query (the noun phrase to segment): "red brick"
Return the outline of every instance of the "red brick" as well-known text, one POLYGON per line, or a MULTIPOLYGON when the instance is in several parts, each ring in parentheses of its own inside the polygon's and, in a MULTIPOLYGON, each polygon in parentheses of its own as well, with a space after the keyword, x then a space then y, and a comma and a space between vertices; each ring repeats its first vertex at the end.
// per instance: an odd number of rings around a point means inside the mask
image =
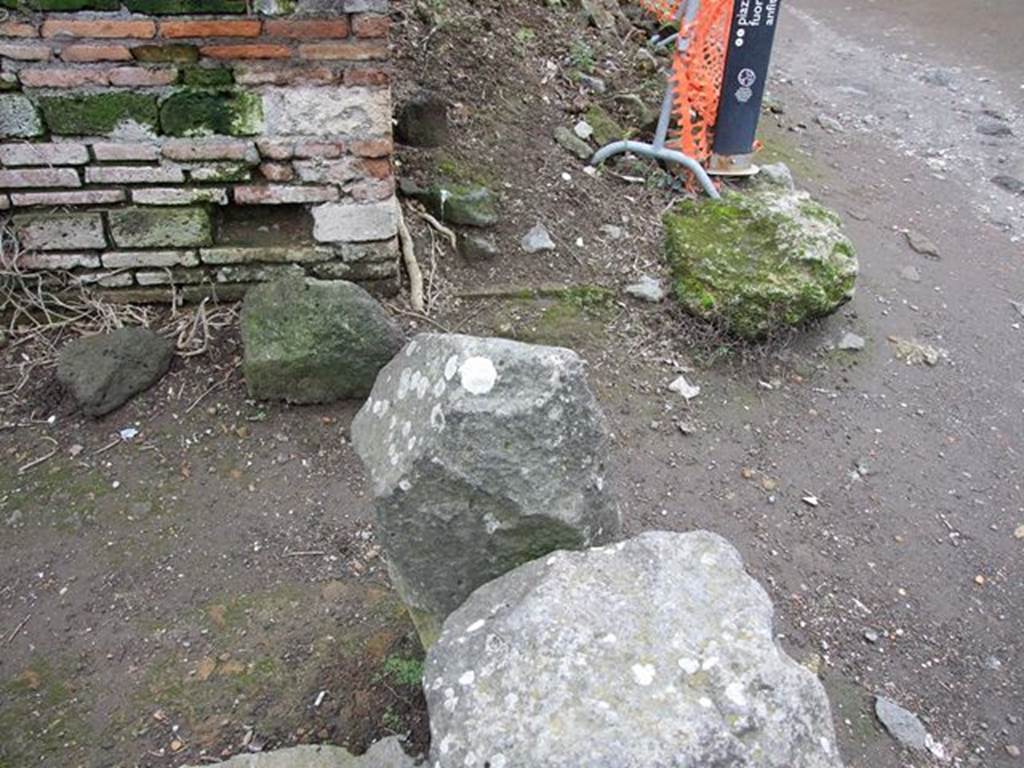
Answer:
POLYGON ((362 159, 362 165, 367 176, 377 179, 383 179, 392 175, 392 171, 390 159, 362 159))
POLYGON ((365 68, 367 69, 353 69, 347 70, 344 74, 344 83, 348 86, 387 86, 390 82, 390 75, 386 70, 365 68))
POLYGON ((166 38, 181 38, 256 37, 260 35, 262 23, 258 20, 190 20, 186 21, 162 21, 160 27, 160 34, 166 38))
POLYGON ((276 182, 285 182, 293 180, 295 175, 294 170, 290 164, 286 163, 262 163, 259 169, 263 177, 269 181, 276 182))
POLYGON ((110 189, 108 190, 85 190, 70 192, 40 192, 14 193, 11 198, 15 206, 23 207, 34 206, 92 205, 110 204, 124 202, 127 194, 122 189, 110 189))
POLYGON ((0 188, 14 189, 38 187, 80 187, 81 183, 77 171, 69 168, 38 168, 34 169, 10 170, 0 170, 0 188))
POLYGON ((243 140, 232 140, 214 139, 210 140, 196 139, 177 139, 166 142, 162 148, 162 154, 169 159, 181 161, 210 160, 247 160, 251 158, 255 161, 255 151, 252 142, 243 140))
POLYGON ((338 19, 276 20, 268 20, 264 22, 264 34, 270 36, 279 37, 309 39, 338 38, 348 37, 349 31, 349 25, 345 18, 338 19))
POLYGON ((352 181, 362 176, 361 170, 353 158, 345 158, 337 160, 312 160, 296 161, 294 167, 301 180, 305 182, 329 184, 339 184, 352 181))
POLYGON ((306 43, 299 46, 299 54, 302 58, 316 60, 334 60, 355 61, 387 59, 387 46, 379 42, 351 41, 338 41, 336 42, 306 43))
POLYGON ((17 37, 21 38, 36 37, 38 33, 34 25, 24 22, 11 21, 0 23, 0 36, 5 37, 17 37))
POLYGON ((390 21, 387 15, 367 14, 357 14, 353 16, 352 27, 353 34, 359 38, 382 38, 387 36, 389 29, 390 21))
POLYGON ((20 72, 20 79, 23 85, 28 87, 49 88, 76 88, 87 85, 107 85, 109 81, 108 71, 104 69, 38 68, 36 69, 25 69, 20 72))
POLYGON ((286 160, 291 159, 294 155, 294 141, 259 138, 256 143, 260 155, 264 158, 272 160, 286 160))
POLYGON ((42 24, 42 36, 47 38, 58 37, 97 38, 151 38, 155 36, 156 26, 152 20, 82 19, 57 19, 49 18, 42 24))
POLYGON ((109 71, 109 81, 111 85, 118 86, 140 87, 149 86, 163 86, 170 85, 176 82, 178 78, 178 70, 173 68, 160 68, 154 69, 139 67, 117 67, 109 71))
POLYGON ((70 45, 60 50, 60 58, 65 61, 70 62, 124 61, 132 60, 131 52, 126 46, 116 45, 70 45))
POLYGON ((268 44, 241 44, 237 45, 219 45, 201 46, 200 55, 219 60, 232 59, 277 59, 290 58, 292 54, 291 49, 284 45, 268 44))
POLYGON ((290 204, 328 202, 337 200, 339 196, 338 188, 331 186, 296 186, 274 185, 235 186, 234 199, 237 204, 290 204))
POLYGON ((321 141, 301 140, 296 142, 294 152, 295 158, 310 159, 330 159, 340 157, 345 151, 345 145, 340 142, 331 142, 321 141))
POLYGON ((319 84, 332 83, 340 78, 340 73, 326 67, 297 66, 299 67, 284 66, 278 63, 272 66, 264 64, 251 64, 235 68, 235 82, 241 85, 274 85, 319 84))
POLYGON ((389 138, 383 138, 379 139, 371 139, 352 141, 349 146, 351 152, 356 155, 369 158, 378 158, 390 156, 393 152, 393 141, 389 138))
POLYGON ((381 180, 377 179, 366 179, 355 183, 345 188, 346 193, 356 202, 370 202, 388 200, 395 194, 395 184, 394 177, 381 180))
POLYGON ((5 58, 22 61, 44 61, 50 59, 52 55, 52 50, 48 45, 42 44, 26 44, 18 43, 6 44, 0 44, 0 58, 5 58))

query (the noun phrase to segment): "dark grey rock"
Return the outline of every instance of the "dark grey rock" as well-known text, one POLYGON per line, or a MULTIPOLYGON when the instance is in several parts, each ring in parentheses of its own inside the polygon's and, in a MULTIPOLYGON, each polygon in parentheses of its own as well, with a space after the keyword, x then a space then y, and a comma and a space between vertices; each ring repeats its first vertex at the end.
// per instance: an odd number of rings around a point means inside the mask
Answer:
POLYGON ((491 261, 499 255, 499 250, 497 244, 492 236, 475 232, 458 232, 457 243, 459 254, 468 261, 491 261))
POLYGON ((67 344, 61 351, 58 359, 57 376, 61 384, 67 388, 84 413, 96 418, 115 410, 137 394, 146 390, 160 379, 168 369, 174 353, 174 342, 146 328, 133 327, 118 329, 109 333, 80 338, 67 344))
POLYGON ((443 620, 478 586, 529 560, 556 549, 583 547, 613 539, 621 529, 618 509, 605 483, 606 434, 603 416, 585 379, 585 364, 573 351, 496 339, 454 335, 426 334, 415 337, 398 357, 382 370, 373 391, 352 424, 352 442, 371 477, 378 527, 387 555, 393 583, 408 607, 426 647, 436 638, 443 620))
POLYGON ((1024 181, 1018 178, 1008 175, 996 175, 991 180, 992 183, 1013 194, 1020 195, 1024 195, 1024 181))
POLYGON ((244 348, 243 370, 251 395, 257 399, 282 400, 294 403, 321 403, 366 396, 370 391, 378 372, 401 348, 402 334, 378 302, 358 285, 341 280, 329 281, 300 277, 289 277, 254 287, 246 293, 241 315, 241 325, 244 348))
POLYGON ((420 91, 403 104, 399 111, 395 131, 396 138, 399 142, 410 146, 427 148, 443 146, 449 140, 449 129, 447 111, 447 103, 442 97, 428 91, 420 91))
POLYGON ((581 85, 586 89, 594 93, 599 94, 605 93, 607 89, 607 85, 604 79, 586 74, 581 74, 579 78, 581 85))
POLYGON ((986 120, 976 125, 976 131, 982 135, 999 138, 1013 136, 1013 131, 1009 125, 999 120, 986 120))
POLYGON ((400 185, 402 195, 421 201, 434 216, 448 223, 481 228, 493 227, 499 220, 496 197, 491 190, 483 186, 440 183, 427 188, 420 187, 414 183, 408 181, 400 185))
POLYGON ((653 768, 657 766, 777 768, 836 768, 840 765, 826 693, 815 675, 789 658, 775 642, 772 630, 773 606, 762 587, 745 573, 739 553, 720 536, 700 531, 691 533, 650 532, 621 543, 580 552, 559 552, 530 562, 477 589, 446 621, 440 639, 428 652, 424 678, 432 735, 431 766, 441 768, 469 765, 544 768, 653 768))
MULTIPOLYGON (((223 762, 213 764, 222 768, 413 768, 417 763, 404 752, 397 737, 389 737, 373 744, 365 754, 356 757, 343 748, 330 745, 302 745, 259 753, 237 755, 223 762)), ((202 768, 208 768, 211 764, 207 763, 202 768)))
POLYGON ((926 749, 928 740, 928 735, 927 731, 916 715, 902 707, 886 697, 875 696, 875 714, 891 736, 903 745, 911 749, 922 751, 926 749))

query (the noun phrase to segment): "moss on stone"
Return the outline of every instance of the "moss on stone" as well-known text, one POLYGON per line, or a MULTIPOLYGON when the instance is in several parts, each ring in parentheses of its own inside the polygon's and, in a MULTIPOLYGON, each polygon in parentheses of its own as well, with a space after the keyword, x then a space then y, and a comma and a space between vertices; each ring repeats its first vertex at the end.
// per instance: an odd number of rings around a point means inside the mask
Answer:
POLYGON ((119 248, 148 248, 209 246, 212 242, 212 226, 209 212, 203 207, 143 208, 130 208, 111 211, 108 216, 112 238, 119 248))
POLYGON ((243 136, 256 135, 261 131, 263 122, 262 99, 258 94, 243 91, 227 92, 199 89, 184 89, 166 98, 160 108, 160 123, 164 134, 177 136, 230 135, 243 136))
MULTIPOLYGON (((111 11, 120 9, 120 0, 23 0, 22 5, 33 10, 62 12, 87 10, 94 11, 111 11)), ((19 3, 15 2, 6 7, 15 7, 19 3)))
POLYGON ((195 45, 183 44, 169 44, 167 45, 142 45, 133 47, 131 53, 136 60, 147 63, 195 63, 199 57, 198 49, 195 45))
POLYGON ((199 13, 246 13, 246 0, 123 0, 129 11, 157 15, 165 15, 199 13))
POLYGON ((226 67, 209 68, 199 67, 188 68, 183 73, 183 82, 189 86, 205 88, 215 88, 225 86, 230 86, 235 82, 232 70, 226 67))
POLYGON ((109 92, 72 96, 45 96, 38 99, 46 124, 52 133, 60 135, 105 135, 126 124, 135 124, 154 131, 157 127, 158 117, 156 98, 146 94, 123 92, 109 92))
POLYGON ((605 109, 598 105, 593 105, 585 114, 586 120, 593 130, 593 138, 599 146, 626 138, 630 133, 619 125, 619 124, 605 109))
POLYGON ((674 274, 676 299, 692 315, 722 323, 731 333, 750 339, 762 338, 783 327, 794 326, 812 318, 828 315, 852 297, 858 268, 853 246, 841 232, 838 216, 803 193, 768 188, 747 196, 731 194, 719 201, 684 201, 665 216, 666 253, 674 274))

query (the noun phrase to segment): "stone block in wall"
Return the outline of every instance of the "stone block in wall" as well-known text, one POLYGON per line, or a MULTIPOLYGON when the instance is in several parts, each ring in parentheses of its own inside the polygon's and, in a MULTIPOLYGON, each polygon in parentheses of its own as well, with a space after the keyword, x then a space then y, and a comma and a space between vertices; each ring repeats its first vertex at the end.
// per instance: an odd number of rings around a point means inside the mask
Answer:
POLYGON ((101 267, 100 258, 97 254, 83 253, 50 253, 36 251, 20 253, 17 258, 17 263, 20 268, 27 270, 69 270, 77 268, 84 268, 95 269, 101 267))
POLYGON ((209 275, 200 270, 192 269, 177 269, 165 268, 158 270, 140 270, 135 273, 135 278, 138 284, 143 286, 166 285, 197 285, 209 279, 209 275))
POLYGON ((208 211, 201 207, 181 208, 133 208, 110 211, 108 215, 111 235, 115 245, 120 248, 163 248, 208 246, 212 244, 212 225, 208 211))
POLYGON ((0 170, 0 188, 11 189, 54 187, 76 188, 81 186, 81 180, 76 169, 69 168, 26 168, 22 169, 0 170))
POLYGON ((156 97, 151 94, 120 91, 103 93, 81 94, 70 96, 40 96, 39 101, 46 125, 53 134, 60 135, 90 135, 101 136, 117 133, 136 134, 151 134, 156 132, 159 120, 156 97))
POLYGON ((106 166, 90 167, 86 169, 86 181, 91 184, 176 184, 185 182, 184 172, 179 166, 106 166))
POLYGON ((365 204, 347 203, 329 203, 313 208, 314 226, 314 237, 318 242, 331 243, 347 243, 386 240, 396 236, 398 219, 397 202, 392 198, 386 201, 365 204))
POLYGON ((163 133, 172 136, 193 136, 214 135, 247 136, 260 134, 263 128, 263 99, 257 94, 244 91, 228 92, 212 92, 196 89, 186 89, 173 94, 162 101, 160 108, 160 125, 163 133))
POLYGON ((46 206, 69 206, 114 204, 126 201, 127 195, 123 189, 90 189, 88 190, 70 191, 28 192, 12 193, 11 200, 16 207, 46 206))
POLYGON ((0 138, 33 138, 43 134, 43 124, 38 111, 32 101, 20 94, 0 94, 0 138))
POLYGON ((143 251, 112 251, 102 254, 102 265, 109 269, 131 268, 138 267, 168 267, 179 266, 190 267, 199 265, 198 255, 193 251, 163 250, 143 251))
POLYGON ((251 178, 251 170, 245 162, 221 162, 219 163, 208 163, 200 165, 193 165, 188 168, 190 182, 221 183, 247 181, 251 178))
POLYGON ((308 263, 325 261, 333 258, 334 254, 328 249, 308 247, 271 246, 259 247, 230 246, 201 249, 200 254, 203 264, 222 265, 256 263, 308 263))
POLYGON ((263 113, 265 117, 267 136, 339 135, 391 135, 391 113, 390 94, 386 89, 297 87, 293 88, 267 88, 263 95, 263 113))
POLYGON ((292 186, 268 184, 268 185, 237 186, 234 191, 234 200, 240 204, 267 204, 271 205, 286 204, 321 203, 337 200, 340 195, 339 190, 333 186, 292 186))
POLYGON ((266 282, 286 277, 302 277, 306 274, 302 267, 296 264, 274 264, 266 265, 248 264, 222 267, 216 272, 216 282, 221 283, 250 282, 266 282))
POLYGON ((222 187, 216 188, 178 188, 159 187, 155 188, 132 189, 131 193, 132 202, 141 205, 174 206, 208 203, 222 206, 228 204, 228 196, 227 189, 222 187))
POLYGON ((107 244, 104 233, 101 213, 22 214, 14 216, 12 221, 17 239, 23 249, 45 251, 87 249, 104 249, 107 244))
POLYGON ((160 158, 160 148, 157 144, 143 143, 117 143, 97 142, 92 145, 92 152, 97 161, 105 162, 156 161, 160 158))
POLYGON ((85 145, 71 142, 63 143, 49 143, 35 144, 20 142, 20 143, 0 145, 0 164, 7 166, 42 166, 65 165, 83 165, 89 161, 89 154, 85 145))

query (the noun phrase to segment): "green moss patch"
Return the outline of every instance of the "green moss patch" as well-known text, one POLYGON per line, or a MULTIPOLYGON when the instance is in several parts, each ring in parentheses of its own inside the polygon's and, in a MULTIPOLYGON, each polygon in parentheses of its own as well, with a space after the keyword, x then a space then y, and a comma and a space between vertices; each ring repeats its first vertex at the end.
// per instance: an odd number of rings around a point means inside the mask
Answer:
POLYGON ((73 96, 46 96, 39 99, 45 122, 52 133, 60 135, 105 135, 114 132, 117 127, 134 124, 154 131, 159 123, 156 97, 144 94, 121 92, 102 93, 73 96))
POLYGON ((123 0, 129 11, 158 15, 165 15, 199 13, 246 13, 246 0, 123 0))
POLYGON ((729 194, 721 200, 685 201, 664 216, 666 254, 674 274, 676 298, 688 313, 722 324, 728 331, 743 338, 758 339, 816 317, 828 315, 852 297, 858 266, 852 243, 842 234, 838 217, 803 193, 768 187, 750 195, 729 194))
POLYGON ((223 92, 195 89, 188 89, 176 93, 165 99, 160 108, 160 123, 164 134, 185 137, 211 135, 226 135, 245 136, 256 135, 261 131, 263 119, 262 100, 258 94, 245 92, 223 92))
POLYGON ((231 86, 234 82, 234 77, 231 69, 224 67, 210 68, 194 67, 183 71, 183 82, 189 86, 205 88, 213 88, 231 86))

